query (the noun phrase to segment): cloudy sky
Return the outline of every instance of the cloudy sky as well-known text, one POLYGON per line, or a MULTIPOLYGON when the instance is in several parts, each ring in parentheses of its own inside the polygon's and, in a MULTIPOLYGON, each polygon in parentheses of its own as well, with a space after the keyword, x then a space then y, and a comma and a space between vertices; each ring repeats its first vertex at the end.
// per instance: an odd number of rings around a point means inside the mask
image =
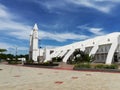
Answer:
POLYGON ((15 47, 19 48, 18 49, 18 54, 23 54, 28 53, 29 45, 29 36, 32 29, 35 23, 39 24, 38 25, 39 31, 39 38, 42 39, 41 44, 42 47, 53 47, 66 45, 72 43, 90 38, 97 36, 103 35, 114 32, 119 32, 120 28, 120 0, 0 0, 0 48, 4 48, 8 49, 8 53, 14 53, 15 47))

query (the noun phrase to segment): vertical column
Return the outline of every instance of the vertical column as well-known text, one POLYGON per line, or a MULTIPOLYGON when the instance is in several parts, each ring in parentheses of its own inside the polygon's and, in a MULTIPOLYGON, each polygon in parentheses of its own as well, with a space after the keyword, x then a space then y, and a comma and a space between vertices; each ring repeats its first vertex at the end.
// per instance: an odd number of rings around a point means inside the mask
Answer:
POLYGON ((37 24, 35 24, 33 30, 33 36, 32 40, 33 38, 33 43, 32 48, 33 46, 32 52, 33 50, 32 55, 32 60, 36 61, 37 63, 38 51, 38 29, 37 24))
POLYGON ((50 54, 50 50, 46 48, 45 49, 45 54, 44 58, 45 56, 45 61, 44 62, 50 61, 51 59, 50 54))
POLYGON ((33 59, 32 58, 32 42, 33 44, 32 37, 32 33, 31 31, 30 37, 30 41, 29 54, 29 60, 33 59))
POLYGON ((117 42, 113 42, 107 56, 106 62, 104 63, 109 64, 113 63, 112 62, 112 58, 113 60, 114 53, 117 47, 118 43, 117 42))

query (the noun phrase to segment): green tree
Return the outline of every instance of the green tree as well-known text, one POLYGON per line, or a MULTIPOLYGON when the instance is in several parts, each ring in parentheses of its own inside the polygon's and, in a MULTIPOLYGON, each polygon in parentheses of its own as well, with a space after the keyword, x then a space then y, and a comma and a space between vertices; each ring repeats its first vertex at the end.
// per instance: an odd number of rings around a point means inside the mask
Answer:
POLYGON ((5 49, 1 49, 0 47, 0 53, 6 52, 8 50, 5 49))
POLYGON ((10 60, 14 60, 12 59, 15 58, 15 56, 11 54, 6 54, 6 57, 10 59, 10 60))
POLYGON ((68 62, 72 63, 70 64, 82 63, 87 62, 91 62, 91 56, 90 58, 89 54, 87 54, 79 49, 76 49, 73 54, 71 60, 70 58, 68 62))

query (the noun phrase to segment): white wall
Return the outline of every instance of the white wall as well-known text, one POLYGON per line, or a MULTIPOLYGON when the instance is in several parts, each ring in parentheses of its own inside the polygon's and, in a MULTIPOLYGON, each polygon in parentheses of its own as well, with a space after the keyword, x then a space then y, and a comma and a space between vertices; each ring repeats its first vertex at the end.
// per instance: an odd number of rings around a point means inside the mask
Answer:
MULTIPOLYGON (((75 49, 74 50, 79 48, 84 51, 86 47, 91 47, 92 46, 93 47, 90 53, 90 55, 95 54, 97 52, 98 48, 99 45, 110 44, 112 44, 113 45, 110 50, 108 54, 108 56, 106 60, 106 64, 111 64, 112 62, 113 55, 115 51, 117 46, 118 46, 119 43, 120 45, 120 36, 119 38, 120 34, 119 32, 114 32, 116 33, 112 33, 107 35, 100 36, 90 39, 87 40, 74 43, 64 46, 60 47, 55 49, 55 53, 52 54, 51 57, 54 57, 60 54, 61 52, 62 51, 71 50, 75 49)), ((68 57, 69 56, 67 56, 66 60, 64 57, 64 61, 67 61, 68 57)), ((65 54, 67 55, 69 54, 65 54)))

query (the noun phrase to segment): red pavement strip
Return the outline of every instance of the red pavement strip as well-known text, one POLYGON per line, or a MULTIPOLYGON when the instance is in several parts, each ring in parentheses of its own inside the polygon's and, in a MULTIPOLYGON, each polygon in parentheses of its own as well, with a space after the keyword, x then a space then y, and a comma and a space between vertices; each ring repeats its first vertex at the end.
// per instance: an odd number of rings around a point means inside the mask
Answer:
POLYGON ((87 76, 91 76, 91 74, 86 74, 87 76))
MULTIPOLYGON (((120 72, 116 72, 112 71, 111 72, 107 71, 103 71, 95 70, 75 70, 68 68, 49 68, 37 67, 30 66, 18 65, 10 65, 13 66, 18 66, 25 67, 38 68, 48 69, 55 70, 67 70, 80 72, 96 72, 109 73, 120 73, 120 72)), ((10 64, 5 64, 8 65, 10 64)))
POLYGON ((15 77, 20 77, 20 75, 14 75, 16 76, 12 76, 15 77))
POLYGON ((42 73, 38 73, 38 75, 42 75, 42 73))
POLYGON ((78 79, 78 77, 72 77, 72 79, 78 79))
POLYGON ((60 73, 56 71, 56 72, 53 73, 60 73))
POLYGON ((56 81, 53 83, 58 84, 62 84, 64 82, 62 81, 56 81))

